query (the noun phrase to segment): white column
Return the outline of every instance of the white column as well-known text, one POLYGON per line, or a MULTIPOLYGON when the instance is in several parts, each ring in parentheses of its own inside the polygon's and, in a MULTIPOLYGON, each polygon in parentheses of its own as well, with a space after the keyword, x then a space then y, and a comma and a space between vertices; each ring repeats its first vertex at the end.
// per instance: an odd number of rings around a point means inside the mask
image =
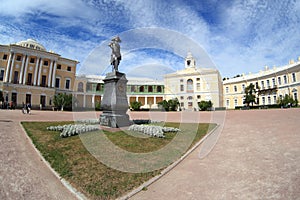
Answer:
POLYGON ((38 68, 39 66, 40 58, 37 58, 36 63, 34 75, 34 85, 36 85, 37 79, 38 68))
POLYGON ((29 56, 27 56, 25 64, 25 68, 23 78, 23 83, 25 86, 26 82, 27 72, 28 64, 29 56))
POLYGON ((12 74, 14 66, 15 57, 15 53, 12 58, 12 61, 10 69, 9 81, 11 84, 12 80, 12 74))
POLYGON ((145 96, 145 105, 146 107, 148 103, 147 99, 147 96, 145 96))
POLYGON ((52 87, 55 87, 55 81, 56 83, 55 77, 56 73, 57 61, 55 61, 54 64, 54 66, 52 74, 52 87))
POLYGON ((39 69, 38 80, 37 85, 40 86, 40 82, 42 70, 43 62, 43 58, 41 58, 40 63, 39 69))
POLYGON ((50 87, 52 76, 52 72, 53 62, 55 61, 51 60, 49 72, 48 79, 48 87, 50 87))
POLYGON ((156 104, 156 94, 154 97, 154 104, 156 104))
POLYGON ((22 59, 22 63, 21 68, 19 80, 19 84, 22 84, 23 77, 23 73, 24 69, 25 59, 27 55, 24 55, 22 59))
POLYGON ((92 97, 92 107, 96 106, 95 105, 95 94, 93 94, 92 97))
POLYGON ((136 100, 138 103, 138 96, 136 96, 136 100))
POLYGON ((8 82, 9 78, 9 74, 11 66, 11 62, 13 54, 13 52, 11 52, 9 56, 8 63, 6 69, 5 77, 4 82, 8 82))

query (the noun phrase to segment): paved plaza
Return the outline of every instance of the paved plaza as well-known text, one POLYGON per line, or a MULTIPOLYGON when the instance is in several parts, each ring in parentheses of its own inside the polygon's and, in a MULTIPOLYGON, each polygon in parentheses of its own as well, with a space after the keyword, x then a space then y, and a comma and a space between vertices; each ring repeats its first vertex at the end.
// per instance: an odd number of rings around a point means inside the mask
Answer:
MULTIPOLYGON (((168 173, 142 191, 135 195, 130 199, 300 199, 300 133, 299 129, 300 109, 274 109, 270 110, 221 111, 223 117, 218 117, 218 112, 199 112, 199 122, 220 122, 218 142, 206 157, 199 155, 204 144, 200 146, 168 173)), ((40 158, 20 125, 20 121, 65 121, 82 118, 94 118, 100 114, 93 112, 79 113, 48 111, 33 111, 31 115, 23 115, 20 110, 0 110, 0 189, 0 199, 77 199, 74 195, 67 189, 40 158)), ((139 112, 133 112, 129 114, 133 119, 150 118, 160 120, 161 114, 157 113, 152 114, 139 112)), ((164 115, 166 121, 182 121, 182 113, 172 112, 164 115)))

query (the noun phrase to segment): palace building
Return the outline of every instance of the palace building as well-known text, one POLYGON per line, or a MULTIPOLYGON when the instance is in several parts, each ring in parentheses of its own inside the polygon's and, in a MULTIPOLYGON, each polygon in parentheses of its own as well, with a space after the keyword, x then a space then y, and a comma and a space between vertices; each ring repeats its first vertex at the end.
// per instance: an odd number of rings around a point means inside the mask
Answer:
MULTIPOLYGON (((142 108, 149 109, 153 109, 158 108, 158 103, 162 101, 177 98, 180 104, 180 110, 199 110, 198 103, 202 101, 211 101, 214 108, 222 108, 233 109, 244 106, 245 88, 251 83, 255 86, 257 93, 257 101, 259 106, 265 106, 277 104, 277 100, 287 95, 291 96, 295 99, 299 100, 300 82, 300 56, 297 62, 290 61, 288 65, 281 67, 266 68, 258 73, 252 74, 242 75, 238 77, 222 81, 221 75, 217 69, 198 67, 192 54, 189 52, 184 61, 184 69, 175 72, 164 76, 164 80, 155 80, 148 78, 127 77, 128 81, 127 86, 127 95, 129 106, 131 102, 137 101, 142 103, 142 108)), ((33 39, 29 39, 15 44, 4 45, 0 45, 0 88, 4 97, 4 101, 0 103, 15 107, 21 107, 26 103, 30 103, 33 108, 51 109, 53 106, 53 100, 55 95, 60 93, 71 94, 75 97, 74 106, 79 109, 93 109, 99 107, 104 93, 104 87, 103 76, 90 75, 76 75, 76 69, 78 61, 63 57, 52 51, 47 51, 45 47, 33 39)))
POLYGON ((274 67, 271 69, 266 66, 264 70, 260 71, 259 73, 243 75, 232 79, 224 80, 223 84, 224 102, 227 109, 235 109, 233 108, 244 106, 245 88, 252 83, 255 86, 257 98, 256 102, 257 102, 259 106, 264 106, 273 105, 277 104, 277 100, 282 98, 286 95, 291 95, 295 101, 300 99, 299 93, 300 89, 300 56, 297 62, 291 60, 288 65, 280 67, 274 67))
POLYGON ((201 101, 211 101, 215 108, 223 107, 223 93, 222 80, 219 71, 215 69, 207 68, 197 68, 195 60, 190 51, 185 59, 185 69, 181 70, 174 73, 165 75, 164 79, 165 87, 165 94, 166 100, 176 98, 179 100, 181 110, 198 110, 198 103, 201 101))
POLYGON ((47 51, 43 45, 32 39, 27 39, 29 40, 19 42, 15 44, 4 45, 0 45, 0 89, 3 93, 5 103, 9 103, 12 107, 20 107, 26 103, 30 103, 34 107, 51 107, 53 104, 53 98, 56 93, 72 93, 75 81, 76 67, 78 63, 77 61, 62 57, 58 54, 51 51, 47 51))

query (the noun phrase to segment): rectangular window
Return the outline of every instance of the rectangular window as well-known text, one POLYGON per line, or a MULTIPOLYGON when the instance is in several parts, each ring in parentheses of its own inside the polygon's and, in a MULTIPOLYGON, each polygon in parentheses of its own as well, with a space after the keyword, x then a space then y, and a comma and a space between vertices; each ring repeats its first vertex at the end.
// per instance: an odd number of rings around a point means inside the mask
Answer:
POLYGON ((277 96, 273 96, 274 104, 278 103, 277 102, 277 96))
POLYGON ((60 79, 58 78, 56 78, 55 83, 55 88, 59 88, 60 86, 60 79))
POLYGON ((42 79, 41 86, 44 87, 46 86, 46 76, 44 75, 43 74, 42 79))
POLYGON ((237 86, 234 86, 234 92, 237 92, 237 86))
POLYGON ((0 71, 0 81, 3 81, 4 75, 4 70, 2 68, 0 71))
POLYGON ((298 100, 297 93, 296 91, 294 94, 294 100, 298 100))
POLYGON ((45 67, 46 66, 48 66, 48 61, 46 59, 44 62, 45 67))
POLYGON ((30 58, 30 63, 35 63, 35 58, 30 58))
POLYGON ((200 81, 200 78, 195 79, 198 81, 200 81))
POLYGON ((184 102, 181 102, 181 107, 184 107, 184 102))
POLYGON ((271 103, 271 98, 272 97, 268 96, 268 102, 269 106, 271 103))
POLYGON ((268 89, 270 86, 270 82, 271 81, 267 80, 267 85, 268 89))
POLYGON ((180 85, 180 91, 184 91, 184 85, 180 85))
POLYGON ((278 85, 281 85, 281 77, 278 77, 278 85))
POLYGON ((183 82, 183 79, 180 79, 180 82, 183 82))
POLYGON ((261 89, 264 89, 264 81, 261 81, 261 89))
POLYGON ((59 63, 57 66, 57 69, 61 69, 61 65, 59 63))
POLYGON ((236 107, 238 104, 238 100, 236 99, 234 99, 234 103, 236 107))
POLYGON ((180 96, 180 99, 183 100, 184 98, 184 96, 180 96))
POLYGON ((265 97, 262 97, 262 104, 265 105, 265 97))
POLYGON ((32 85, 32 73, 28 73, 27 81, 27 85, 32 85))
POLYGON ((31 94, 26 94, 26 105, 27 103, 31 104, 31 94))
POLYGON ((3 56, 3 60, 7 60, 7 54, 4 54, 3 56))
POLYGON ((227 98, 226 103, 227 107, 231 106, 230 105, 230 100, 228 99, 227 98))
POLYGON ((69 65, 67 68, 67 71, 71 71, 71 67, 69 65))
POLYGON ((13 82, 14 84, 18 84, 18 74, 19 72, 18 71, 14 71, 14 78, 13 82))
POLYGON ((66 80, 65 85, 65 89, 70 89, 70 80, 66 80))
POLYGON ((285 74, 283 78, 284 78, 284 84, 287 84, 287 76, 285 74))
POLYGON ((256 85, 256 89, 260 88, 259 87, 258 82, 256 82, 255 85, 256 85))
POLYGON ((296 74, 294 73, 292 73, 292 81, 295 82, 296 82, 296 74))
POLYGON ((18 55, 17 56, 16 60, 19 61, 21 61, 22 56, 18 55))
POLYGON ((272 78, 272 83, 274 88, 276 85, 275 78, 272 78))
POLYGON ((201 90, 200 86, 200 82, 199 84, 198 82, 196 86, 198 91, 200 91, 201 90))
POLYGON ((245 91, 245 84, 242 84, 242 87, 244 93, 245 91))

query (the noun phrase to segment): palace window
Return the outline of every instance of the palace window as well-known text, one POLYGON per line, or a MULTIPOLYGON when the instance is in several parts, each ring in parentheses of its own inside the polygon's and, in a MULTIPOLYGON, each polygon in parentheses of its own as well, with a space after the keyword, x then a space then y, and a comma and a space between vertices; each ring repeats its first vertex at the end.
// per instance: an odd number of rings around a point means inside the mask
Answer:
POLYGON ((192 79, 188 79, 187 82, 187 92, 193 92, 193 80, 192 79))
POLYGON ((234 103, 236 107, 238 104, 238 100, 236 99, 234 99, 234 103))
POLYGON ((30 58, 30 63, 35 63, 35 58, 30 58))
POLYGON ((180 103, 181 107, 184 107, 184 102, 182 102, 180 103))
POLYGON ((188 96, 187 99, 189 100, 193 100, 193 97, 192 96, 188 96))
POLYGON ((201 86, 200 83, 197 83, 197 91, 200 91, 201 90, 201 86))
POLYGON ((294 100, 298 100, 297 93, 298 92, 294 92, 293 94, 294 96, 294 100))
POLYGON ((271 98, 272 97, 268 96, 268 102, 269 106, 271 103, 271 98))
POLYGON ((276 85, 275 78, 272 78, 272 83, 274 88, 276 85))
POLYGON ((3 60, 7 60, 7 54, 4 54, 3 56, 3 60))
POLYGON ((242 84, 242 89, 244 93, 245 91, 245 84, 242 84))
POLYGON ((296 74, 294 73, 292 73, 292 81, 295 82, 296 82, 296 74))
POLYGON ((56 78, 55 81, 55 88, 59 88, 60 86, 60 78, 56 78))
POLYGON ((71 71, 71 67, 69 65, 67 68, 67 71, 71 71))
POLYGON ((262 97, 262 104, 265 105, 265 97, 262 97))
POLYGON ((287 84, 287 76, 285 75, 283 76, 284 80, 284 84, 287 84))
POLYGON ((278 85, 281 85, 281 77, 278 77, 278 85))
POLYGON ((18 55, 17 56, 16 60, 19 61, 21 61, 22 56, 18 55))
POLYGON ((267 80, 267 85, 268 89, 270 86, 270 82, 271 81, 267 80))
POLYGON ((226 93, 229 93, 229 87, 227 85, 226 89, 226 93))
POLYGON ((46 66, 48 66, 48 61, 46 59, 44 62, 45 67, 46 66))
POLYGON ((152 94, 153 90, 153 87, 152 86, 148 86, 148 92, 150 93, 151 92, 152 94))
POLYGON ((200 78, 195 79, 198 81, 200 81, 200 78))
POLYGON ((160 93, 162 92, 162 87, 161 86, 157 86, 157 92, 160 93))
POLYGON ((261 81, 261 89, 264 89, 264 81, 261 81))
POLYGON ((234 86, 234 92, 237 92, 237 86, 234 86))
POLYGON ((184 91, 184 85, 180 85, 180 90, 181 92, 184 91))
POLYGON ((140 86, 139 91, 140 92, 144 92, 144 86, 140 86))
POLYGON ((184 100, 184 96, 180 96, 180 99, 183 100, 184 100))
POLYGON ((44 75, 42 75, 42 79, 41 86, 44 87, 46 86, 46 76, 44 75))
POLYGON ((70 89, 70 81, 71 83, 70 79, 66 79, 65 84, 65 89, 70 89))
POLYGON ((201 99, 201 95, 197 95, 197 99, 201 99))
POLYGON ((4 75, 4 70, 2 68, 0 71, 0 81, 3 81, 4 75))
POLYGON ((230 100, 228 98, 226 101, 226 106, 229 107, 230 105, 230 100))
POLYGON ((131 92, 135 92, 136 91, 136 87, 135 86, 131 86, 131 92))
POLYGON ((18 74, 19 72, 18 71, 14 71, 14 78, 13 83, 16 84, 18 83, 18 74))
POLYGON ((277 102, 277 96, 275 95, 273 96, 274 104, 277 102))
POLYGON ((32 73, 28 73, 27 81, 27 85, 31 85, 32 83, 32 73))
POLYGON ((57 69, 61 69, 61 65, 59 63, 57 66, 57 69))

